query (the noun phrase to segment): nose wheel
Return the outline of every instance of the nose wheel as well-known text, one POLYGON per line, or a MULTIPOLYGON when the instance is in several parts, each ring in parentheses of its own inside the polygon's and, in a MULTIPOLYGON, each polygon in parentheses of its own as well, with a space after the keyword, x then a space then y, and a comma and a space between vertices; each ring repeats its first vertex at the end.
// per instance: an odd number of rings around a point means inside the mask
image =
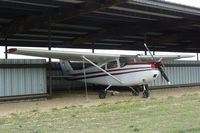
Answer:
POLYGON ((150 93, 148 85, 143 85, 143 97, 145 98, 149 98, 150 97, 150 93))

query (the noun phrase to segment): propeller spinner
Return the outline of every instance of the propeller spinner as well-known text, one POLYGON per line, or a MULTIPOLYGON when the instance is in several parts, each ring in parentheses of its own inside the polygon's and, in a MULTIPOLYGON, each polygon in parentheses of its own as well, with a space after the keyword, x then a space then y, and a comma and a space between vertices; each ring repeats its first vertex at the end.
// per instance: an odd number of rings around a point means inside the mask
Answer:
POLYGON ((161 62, 162 59, 161 59, 157 62, 152 54, 146 44, 145 42, 144 45, 147 50, 150 54, 156 66, 160 72, 161 74, 168 83, 169 84, 171 84, 168 77, 167 76, 162 67, 163 66, 161 62))

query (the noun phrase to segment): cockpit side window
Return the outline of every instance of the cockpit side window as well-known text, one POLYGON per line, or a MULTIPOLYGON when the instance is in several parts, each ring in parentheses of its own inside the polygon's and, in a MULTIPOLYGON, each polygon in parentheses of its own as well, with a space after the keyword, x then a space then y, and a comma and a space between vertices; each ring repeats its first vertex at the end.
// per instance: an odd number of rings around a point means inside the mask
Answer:
POLYGON ((120 66, 120 67, 124 67, 127 63, 127 62, 126 58, 121 57, 119 58, 120 66))
POLYGON ((107 65, 107 69, 117 68, 118 66, 117 61, 111 61, 113 62, 109 62, 107 65))
POLYGON ((128 62, 120 62, 120 67, 124 67, 127 63, 128 62))

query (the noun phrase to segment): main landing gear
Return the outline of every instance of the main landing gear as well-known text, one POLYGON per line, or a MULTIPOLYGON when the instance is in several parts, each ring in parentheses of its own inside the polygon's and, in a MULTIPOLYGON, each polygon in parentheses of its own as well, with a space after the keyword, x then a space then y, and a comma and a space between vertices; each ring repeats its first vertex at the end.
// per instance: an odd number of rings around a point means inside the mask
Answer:
POLYGON ((137 87, 132 88, 134 87, 128 87, 131 89, 133 96, 139 96, 140 90, 140 86, 135 86, 137 87))
POLYGON ((113 85, 109 85, 107 88, 99 91, 99 98, 101 99, 105 99, 107 94, 107 90, 113 85))
MULTIPOLYGON (((140 91, 143 91, 143 97, 145 98, 149 98, 150 97, 150 93, 148 85, 142 85, 142 86, 128 87, 132 90, 132 94, 135 96, 139 96, 140 91)), ((107 94, 107 90, 113 85, 109 85, 106 89, 103 89, 99 91, 99 98, 101 99, 105 99, 107 94)))
POLYGON ((141 86, 129 87, 132 91, 133 96, 139 96, 140 91, 143 91, 143 97, 145 98, 149 98, 150 94, 149 88, 148 85, 143 85, 141 86))

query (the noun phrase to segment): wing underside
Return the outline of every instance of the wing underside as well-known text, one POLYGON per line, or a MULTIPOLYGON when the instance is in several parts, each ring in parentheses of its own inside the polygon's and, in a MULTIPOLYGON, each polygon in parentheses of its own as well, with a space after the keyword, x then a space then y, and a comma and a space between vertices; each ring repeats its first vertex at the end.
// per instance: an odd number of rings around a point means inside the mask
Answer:
MULTIPOLYGON (((11 48, 7 52, 11 54, 27 55, 32 56, 42 57, 53 58, 64 60, 68 60, 79 61, 83 59, 83 56, 95 62, 107 62, 120 58, 125 60, 123 61, 152 61, 152 57, 149 55, 126 55, 112 54, 92 53, 68 51, 45 50, 33 49, 12 48, 11 48)), ((154 55, 154 58, 157 60, 171 60, 183 58, 193 57, 194 56, 186 55, 154 55)))
MULTIPOLYGON (((177 59, 186 58, 194 57, 195 56, 187 55, 154 55, 155 60, 158 60, 156 61, 161 60, 173 60, 177 59)), ((140 55, 136 57, 143 61, 152 61, 153 60, 151 56, 149 55, 140 55)))
POLYGON ((8 50, 8 53, 13 54, 24 55, 40 57, 53 58, 57 59, 66 60, 81 61, 83 56, 95 62, 104 62, 117 59, 121 55, 113 54, 103 54, 83 52, 66 51, 48 50, 30 49, 13 48, 8 50))

